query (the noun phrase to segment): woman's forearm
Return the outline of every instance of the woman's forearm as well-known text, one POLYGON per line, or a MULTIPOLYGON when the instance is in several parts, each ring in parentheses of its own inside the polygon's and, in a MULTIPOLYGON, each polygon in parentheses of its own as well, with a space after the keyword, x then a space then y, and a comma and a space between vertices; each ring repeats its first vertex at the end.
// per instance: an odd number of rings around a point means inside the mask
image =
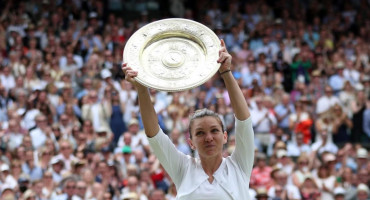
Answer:
POLYGON ((142 119, 145 131, 147 137, 153 137, 158 133, 159 129, 158 121, 156 111, 155 113, 154 107, 152 102, 147 88, 141 85, 136 85, 137 89, 139 102, 139 106, 142 119))
POLYGON ((250 115, 248 106, 246 101, 239 86, 234 78, 232 72, 231 74, 231 71, 221 75, 224 80, 227 89, 229 94, 231 105, 234 111, 235 115, 237 119, 242 121, 248 119, 250 115))

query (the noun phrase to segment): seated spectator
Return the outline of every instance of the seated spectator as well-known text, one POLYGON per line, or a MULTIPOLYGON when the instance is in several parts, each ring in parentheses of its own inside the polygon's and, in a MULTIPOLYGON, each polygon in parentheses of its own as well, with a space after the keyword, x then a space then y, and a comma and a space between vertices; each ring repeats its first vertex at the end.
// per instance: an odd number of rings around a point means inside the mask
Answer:
POLYGON ((275 199, 301 199, 299 188, 292 184, 287 181, 289 177, 287 173, 283 171, 279 168, 277 168, 275 172, 274 183, 268 190, 268 194, 270 198, 275 199))
POLYGON ((331 109, 333 110, 333 114, 337 117, 334 118, 333 135, 333 141, 336 145, 341 146, 343 146, 350 138, 350 130, 353 126, 353 124, 352 122, 343 110, 343 109, 340 105, 336 104, 331 109))
POLYGON ((288 156, 297 157, 298 157, 304 153, 309 154, 311 153, 311 149, 310 145, 304 143, 304 138, 303 134, 299 133, 295 133, 294 136, 296 136, 292 138, 292 140, 287 142, 287 152, 288 156))
POLYGON ((321 198, 324 199, 333 200, 334 198, 334 196, 332 194, 336 181, 336 177, 333 175, 331 175, 327 165, 322 165, 320 166, 317 172, 317 174, 314 178, 315 181, 317 186, 321 191, 321 198))
POLYGON ((267 187, 269 187, 272 183, 272 181, 270 175, 272 168, 266 164, 266 155, 262 153, 260 153, 256 155, 256 164, 252 171, 251 179, 250 182, 251 188, 255 188, 256 189, 262 186, 267 187))
POLYGON ((300 188, 301 198, 303 200, 316 199, 320 198, 321 194, 321 192, 316 183, 314 179, 311 175, 307 175, 309 176, 306 176, 300 188))
POLYGON ((334 96, 333 91, 333 89, 328 85, 326 86, 325 87, 325 94, 318 99, 316 107, 316 114, 322 114, 327 111, 333 106, 336 104, 337 104, 341 105, 340 100, 339 101, 338 97, 334 96))
POLYGON ((298 166, 297 171, 296 169, 292 175, 292 178, 293 184, 299 188, 303 183, 306 176, 312 173, 311 172, 310 160, 306 153, 299 156, 299 157, 297 160, 298 166))
POLYGON ((365 184, 359 184, 357 187, 357 199, 360 200, 366 200, 369 198, 370 190, 369 192, 369 187, 365 184))

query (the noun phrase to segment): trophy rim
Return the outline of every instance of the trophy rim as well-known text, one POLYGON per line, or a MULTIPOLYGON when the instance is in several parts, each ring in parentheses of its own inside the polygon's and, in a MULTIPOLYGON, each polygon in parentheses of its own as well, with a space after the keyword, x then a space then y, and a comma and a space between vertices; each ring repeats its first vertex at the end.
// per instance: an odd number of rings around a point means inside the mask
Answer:
POLYGON ((138 71, 138 76, 134 78, 137 82, 149 88, 155 89, 160 91, 173 92, 183 91, 192 89, 201 85, 213 77, 220 67, 220 63, 217 62, 219 49, 221 48, 220 40, 216 34, 208 27, 198 22, 192 20, 180 18, 166 18, 149 23, 142 27, 132 34, 126 43, 123 53, 123 62, 126 62, 133 70, 138 71), (166 83, 176 82, 178 80, 167 80, 164 78, 155 77, 151 75, 142 67, 143 59, 143 53, 147 47, 156 42, 165 42, 164 40, 174 37, 181 38, 197 44, 204 55, 204 62, 198 64, 201 65, 207 65, 207 71, 203 70, 201 77, 193 76, 189 77, 191 84, 186 81, 182 80, 180 85, 174 84, 177 86, 168 86, 166 83), (166 23, 174 23, 177 25, 170 28, 166 27, 162 30, 157 28, 166 23), (182 25, 186 26, 187 25, 195 27, 197 31, 191 31, 181 27, 182 25), (213 45, 206 45, 210 40, 213 45), (192 77, 196 77, 198 78, 192 82, 192 77), (150 31, 157 31, 151 35, 150 31), (160 82, 163 84, 155 84, 160 82))

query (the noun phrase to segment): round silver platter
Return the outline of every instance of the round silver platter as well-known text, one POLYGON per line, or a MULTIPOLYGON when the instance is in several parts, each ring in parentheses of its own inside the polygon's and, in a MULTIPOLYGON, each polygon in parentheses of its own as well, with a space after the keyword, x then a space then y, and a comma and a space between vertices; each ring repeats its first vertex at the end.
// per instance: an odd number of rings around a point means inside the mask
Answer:
POLYGON ((199 86, 211 78, 217 71, 220 65, 217 61, 220 47, 220 41, 216 34, 210 29, 202 24, 191 20, 176 18, 171 18, 153 22, 144 26, 135 32, 126 43, 123 55, 123 61, 127 63, 133 70, 138 71, 137 81, 145 86, 159 90, 173 92, 187 90, 199 86))

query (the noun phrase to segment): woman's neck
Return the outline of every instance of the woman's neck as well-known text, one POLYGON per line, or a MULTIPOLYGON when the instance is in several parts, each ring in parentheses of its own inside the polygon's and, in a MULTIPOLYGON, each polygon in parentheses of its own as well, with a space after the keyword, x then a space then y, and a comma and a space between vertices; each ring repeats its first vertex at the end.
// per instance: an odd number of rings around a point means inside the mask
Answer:
POLYGON ((213 175, 217 170, 220 166, 222 162, 222 155, 219 156, 211 158, 201 158, 201 164, 204 171, 210 178, 210 180, 213 180, 213 175))

